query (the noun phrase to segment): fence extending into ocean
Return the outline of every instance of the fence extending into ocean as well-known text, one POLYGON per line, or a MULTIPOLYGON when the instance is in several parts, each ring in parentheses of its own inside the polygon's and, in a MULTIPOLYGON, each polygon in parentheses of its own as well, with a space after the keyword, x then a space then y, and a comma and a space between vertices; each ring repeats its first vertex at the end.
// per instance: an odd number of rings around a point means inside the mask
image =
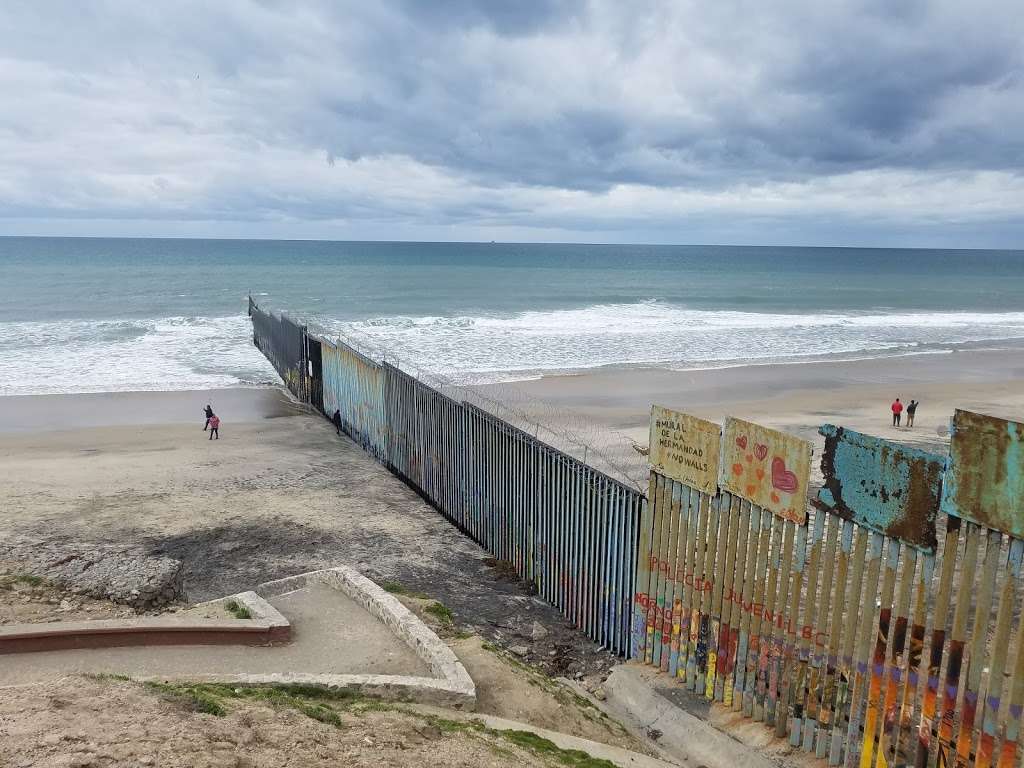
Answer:
POLYGON ((649 483, 646 494, 541 441, 475 403, 447 396, 391 364, 259 309, 250 299, 255 341, 296 396, 330 415, 339 410, 344 430, 494 556, 513 564, 517 573, 599 644, 657 669, 694 694, 767 725, 794 748, 847 768, 1019 766, 1024 692, 1024 635, 1021 580, 1024 563, 1024 424, 960 410, 953 415, 949 449, 939 455, 828 424, 822 426, 821 487, 808 505, 812 446, 800 438, 731 417, 721 425, 661 407, 652 408, 649 483))
POLYGON ((310 332, 307 326, 262 310, 250 298, 255 343, 275 367, 292 393, 330 417, 338 410, 345 433, 417 491, 454 524, 495 557, 512 565, 518 575, 596 642, 617 654, 626 655, 629 648, 639 523, 645 499, 641 492, 544 442, 474 403, 455 400, 389 363, 375 360, 348 344, 310 332))

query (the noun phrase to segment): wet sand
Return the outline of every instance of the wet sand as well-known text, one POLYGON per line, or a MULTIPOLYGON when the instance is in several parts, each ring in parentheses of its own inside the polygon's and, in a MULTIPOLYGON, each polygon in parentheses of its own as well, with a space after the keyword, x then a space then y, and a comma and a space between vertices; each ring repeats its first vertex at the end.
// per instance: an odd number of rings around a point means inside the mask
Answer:
POLYGON ((164 392, 134 392, 9 396, 0 398, 0 433, 63 430, 86 428, 139 425, 204 423, 203 408, 209 402, 226 427, 232 423, 245 423, 295 414, 299 408, 281 388, 273 387, 164 392))

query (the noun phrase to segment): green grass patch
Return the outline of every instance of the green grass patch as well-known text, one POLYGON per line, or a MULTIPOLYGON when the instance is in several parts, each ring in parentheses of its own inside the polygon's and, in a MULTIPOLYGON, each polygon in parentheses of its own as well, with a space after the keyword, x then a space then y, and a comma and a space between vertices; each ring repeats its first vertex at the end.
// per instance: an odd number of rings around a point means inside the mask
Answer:
POLYGON ((559 764, 573 768, 616 768, 615 764, 607 760, 593 757, 587 753, 580 750, 568 749, 562 749, 553 742, 532 732, 517 730, 493 731, 493 733, 509 742, 540 756, 550 758, 559 764))
POLYGON ((236 687, 226 684, 211 683, 201 684, 183 684, 148 682, 144 686, 186 706, 191 710, 221 716, 227 713, 225 703, 231 701, 260 701, 276 707, 293 709, 315 720, 339 727, 343 725, 341 718, 335 706, 339 704, 346 708, 361 700, 361 696, 355 692, 344 690, 332 690, 311 685, 254 686, 236 687))
MULTIPOLYGON (((229 702, 263 702, 275 707, 293 709, 312 719, 336 727, 344 727, 339 710, 357 715, 377 711, 396 711, 415 717, 432 726, 445 736, 464 734, 483 739, 498 753, 507 753, 500 743, 511 744, 554 763, 571 768, 614 768, 614 764, 606 760, 595 758, 583 751, 562 749, 551 741, 529 731, 492 729, 475 719, 455 720, 417 712, 389 702, 366 698, 357 692, 341 689, 334 690, 310 685, 250 686, 239 687, 217 683, 179 683, 147 682, 143 686, 168 700, 191 711, 222 717, 227 714, 229 702)), ((124 676, 103 674, 90 676, 102 680, 130 680, 124 676)))
POLYGON ((428 595, 422 592, 411 590, 406 587, 398 581, 387 581, 382 584, 382 588, 386 591, 392 594, 401 595, 418 599, 430 599, 428 595))
POLYGON ((441 603, 435 602, 425 607, 424 612, 434 616, 444 625, 449 626, 454 623, 454 616, 450 609, 441 603))
POLYGON ((248 607, 240 604, 234 600, 230 600, 225 605, 225 609, 232 614, 235 618, 244 620, 253 618, 252 614, 248 607))
POLYGON ((0 589, 5 590, 9 590, 13 588, 15 584, 21 583, 33 587, 42 586, 46 581, 41 577, 25 573, 15 573, 11 574, 0 575, 0 589))
POLYGON ((216 696, 201 685, 179 685, 154 682, 148 682, 144 684, 146 688, 158 692, 162 697, 191 711, 222 717, 226 715, 227 711, 216 696))

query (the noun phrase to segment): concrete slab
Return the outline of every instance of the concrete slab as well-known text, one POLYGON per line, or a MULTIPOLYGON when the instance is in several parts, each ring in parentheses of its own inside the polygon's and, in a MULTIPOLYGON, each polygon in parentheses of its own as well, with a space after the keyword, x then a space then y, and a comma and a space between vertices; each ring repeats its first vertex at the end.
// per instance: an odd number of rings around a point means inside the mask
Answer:
POLYGON ((606 695, 605 708, 623 723, 649 734, 657 733, 657 745, 674 757, 679 764, 688 768, 777 768, 777 763, 758 750, 741 742, 679 706, 659 691, 651 668, 632 664, 616 666, 604 684, 606 695))
POLYGON ((181 646, 95 649, 45 652, 6 656, 0 667, 0 685, 22 684, 56 679, 72 673, 103 673, 145 677, 185 678, 218 675, 249 675, 287 670, 310 675, 397 675, 432 677, 431 670, 408 645, 361 605, 343 592, 320 583, 310 583, 300 589, 268 598, 269 602, 291 622, 293 642, 287 646, 269 647, 181 646))

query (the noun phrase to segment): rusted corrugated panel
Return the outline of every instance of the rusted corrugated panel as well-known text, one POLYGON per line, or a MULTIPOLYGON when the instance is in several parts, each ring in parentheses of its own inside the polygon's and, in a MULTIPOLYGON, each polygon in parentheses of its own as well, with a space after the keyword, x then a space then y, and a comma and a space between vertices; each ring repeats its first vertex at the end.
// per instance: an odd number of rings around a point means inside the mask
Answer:
POLYGON ((729 417, 725 423, 722 447, 720 487, 801 525, 806 522, 806 502, 812 446, 808 442, 791 435, 738 419, 729 417))
POLYGON ((1024 537, 1024 424, 956 409, 953 419, 949 463, 945 476, 942 509, 946 513, 993 528, 1017 537, 1024 537))
POLYGON ((940 501, 944 460, 939 456, 839 427, 827 424, 818 430, 826 438, 821 463, 824 484, 813 503, 818 507, 930 553, 936 550, 936 517, 940 501))

